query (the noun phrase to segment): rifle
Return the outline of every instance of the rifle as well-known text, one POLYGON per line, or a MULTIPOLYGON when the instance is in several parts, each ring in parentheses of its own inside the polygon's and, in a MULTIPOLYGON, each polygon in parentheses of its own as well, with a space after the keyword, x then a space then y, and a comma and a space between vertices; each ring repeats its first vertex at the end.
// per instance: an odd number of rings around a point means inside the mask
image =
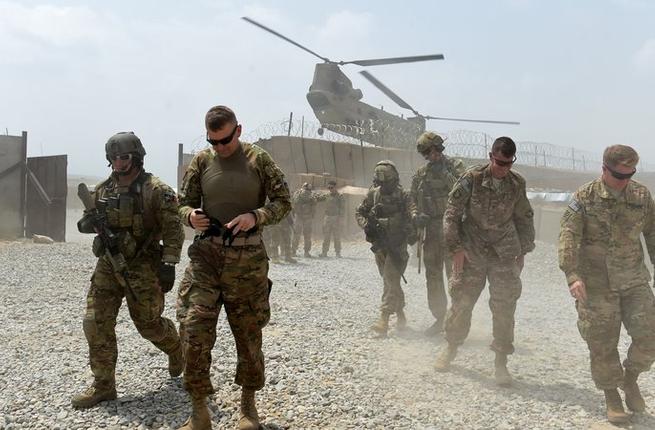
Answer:
MULTIPOLYGON (((136 297, 129 284, 127 278, 127 263, 118 246, 118 237, 108 226, 106 213, 107 199, 99 199, 95 204, 86 184, 80 183, 78 186, 78 196, 84 205, 86 212, 85 218, 89 219, 95 231, 100 238, 105 251, 104 255, 110 263, 116 278, 120 285, 128 290, 134 300, 136 301, 136 297)), ((84 218, 78 222, 78 230, 84 231, 83 224, 85 220, 84 218)))
MULTIPOLYGON (((372 244, 370 250, 375 253, 380 250, 386 250, 398 270, 400 267, 399 262, 400 264, 401 259, 395 247, 391 246, 389 242, 387 232, 380 224, 376 216, 375 205, 369 213, 367 217, 367 225, 365 229, 366 240, 372 244)), ((401 277, 405 284, 408 283, 402 272, 401 277)))

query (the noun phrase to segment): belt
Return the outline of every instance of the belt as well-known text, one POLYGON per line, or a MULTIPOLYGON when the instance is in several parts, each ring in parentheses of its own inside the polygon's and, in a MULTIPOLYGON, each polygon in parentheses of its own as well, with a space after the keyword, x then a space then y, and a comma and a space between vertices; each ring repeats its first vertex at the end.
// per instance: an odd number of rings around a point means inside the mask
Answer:
MULTIPOLYGON (((262 239, 260 234, 255 234, 248 236, 239 236, 235 237, 231 245, 231 246, 236 247, 254 245, 258 245, 262 243, 262 239)), ((227 246, 227 244, 223 242, 223 238, 219 236, 212 236, 208 239, 214 243, 223 246, 227 246)))

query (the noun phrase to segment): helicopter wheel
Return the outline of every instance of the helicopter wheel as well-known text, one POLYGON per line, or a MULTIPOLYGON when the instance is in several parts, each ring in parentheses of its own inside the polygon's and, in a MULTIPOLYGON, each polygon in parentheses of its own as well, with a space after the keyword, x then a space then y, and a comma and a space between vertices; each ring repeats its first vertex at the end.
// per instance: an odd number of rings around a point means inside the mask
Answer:
POLYGON ((320 127, 321 128, 318 128, 317 132, 319 136, 323 136, 324 132, 324 128, 320 127))

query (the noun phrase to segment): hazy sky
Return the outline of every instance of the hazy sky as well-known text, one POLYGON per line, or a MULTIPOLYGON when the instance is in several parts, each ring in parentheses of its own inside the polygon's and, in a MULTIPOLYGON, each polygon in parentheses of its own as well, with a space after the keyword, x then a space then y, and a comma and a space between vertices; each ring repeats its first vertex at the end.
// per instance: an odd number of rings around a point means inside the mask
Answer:
MULTIPOLYGON (((371 67, 367 69, 423 114, 520 120, 521 126, 476 125, 431 121, 428 128, 445 131, 463 128, 482 130, 492 135, 508 134, 519 140, 546 142, 600 152, 608 144, 623 143, 635 146, 647 162, 655 163, 655 0, 610 0, 384 1, 194 1, 150 0, 128 1, 0 1, 0 130, 15 134, 28 130, 29 155, 69 154, 69 174, 107 175, 103 144, 115 131, 132 130, 145 142, 147 169, 174 185, 178 142, 195 147, 204 133, 203 118, 207 108, 218 103, 233 106, 246 132, 266 123, 283 121, 290 114, 314 118, 304 96, 313 76, 314 57, 238 19, 245 15, 264 23, 329 58, 339 60, 444 53, 445 61, 371 67)), ((359 75, 360 66, 345 66, 344 70, 364 95, 364 101, 398 114, 405 113, 359 75)))

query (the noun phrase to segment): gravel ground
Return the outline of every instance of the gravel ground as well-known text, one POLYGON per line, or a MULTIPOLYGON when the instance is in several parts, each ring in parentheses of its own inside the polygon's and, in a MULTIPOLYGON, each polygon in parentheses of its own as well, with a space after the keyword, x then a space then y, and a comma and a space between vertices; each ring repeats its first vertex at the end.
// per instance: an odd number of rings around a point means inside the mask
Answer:
MULTIPOLYGON (((300 259, 298 264, 273 264, 272 320, 263 335, 268 378, 266 387, 257 395, 260 414, 268 429, 346 429, 350 428, 421 429, 542 429, 614 428, 604 423, 603 394, 595 389, 589 375, 587 349, 576 331, 574 308, 557 267, 555 247, 541 243, 528 258, 523 278, 525 289, 517 310, 516 350, 508 366, 516 379, 514 387, 502 390, 493 384, 493 354, 490 348, 490 317, 486 292, 477 305, 471 333, 449 374, 436 373, 431 366, 444 340, 428 340, 420 333, 432 322, 426 303, 424 281, 414 267, 407 270, 407 312, 411 330, 401 333, 391 332, 387 339, 373 339, 367 328, 377 315, 382 284, 366 243, 346 243, 342 259, 300 259)), ((118 321, 119 354, 117 385, 119 399, 88 410, 74 410, 69 399, 91 381, 82 326, 86 290, 95 261, 90 252, 90 237, 67 243, 41 246, 26 242, 0 243, 0 319, 4 328, 0 334, 0 429, 116 429, 177 428, 187 417, 191 406, 178 378, 168 378, 166 357, 138 336, 123 305, 118 321)), ((239 388, 233 384, 236 351, 223 314, 213 355, 212 379, 217 390, 210 403, 215 428, 234 428, 238 415, 239 388)), ((655 384, 651 373, 640 380, 648 406, 655 408, 655 384)), ((630 429, 655 429, 655 418, 648 414, 634 417, 630 429)), ((168 294, 166 316, 174 317, 174 294, 168 294)), ((624 333, 621 350, 624 355, 628 338, 624 333)), ((180 274, 187 262, 186 256, 179 268, 180 274)))

